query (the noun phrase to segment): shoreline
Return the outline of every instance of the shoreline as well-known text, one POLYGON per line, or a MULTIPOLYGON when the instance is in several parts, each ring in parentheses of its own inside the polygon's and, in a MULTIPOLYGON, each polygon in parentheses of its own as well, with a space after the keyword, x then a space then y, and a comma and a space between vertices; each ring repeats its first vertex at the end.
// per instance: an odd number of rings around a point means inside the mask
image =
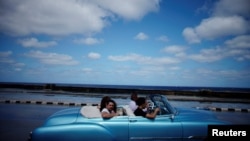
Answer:
MULTIPOLYGON (((95 106, 99 105, 99 99, 97 103, 96 99, 103 97, 105 94, 96 93, 92 94, 86 93, 88 94, 80 93, 82 94, 76 93, 61 93, 53 94, 40 92, 32 93, 33 91, 28 92, 24 90, 20 91, 21 90, 8 90, 2 91, 0 90, 0 103, 11 104, 31 104, 44 105, 67 106, 84 106, 89 105, 95 106), (69 97, 66 100, 65 97, 69 97)), ((178 103, 184 102, 184 107, 193 106, 190 108, 195 108, 197 109, 214 111, 227 112, 242 112, 246 113, 250 112, 250 100, 240 99, 215 98, 200 97, 194 96, 182 96, 166 95, 169 102, 178 103), (185 106, 188 102, 189 104, 185 106)), ((112 95, 108 95, 124 104, 125 100, 127 104, 131 94, 116 94, 112 95)), ((141 96, 145 96, 146 95, 138 94, 141 96)))
MULTIPOLYGON (((125 99, 130 98, 130 93, 95 93, 73 92, 65 91, 59 90, 59 91, 47 89, 39 90, 20 89, 14 88, 0 88, 0 94, 3 93, 16 93, 23 94, 21 93, 34 94, 42 94, 46 96, 66 95, 75 96, 82 96, 80 95, 91 97, 101 97, 104 95, 109 95, 113 97, 114 98, 118 98, 125 99)), ((150 94, 161 94, 166 96, 168 100, 173 101, 190 101, 209 102, 215 102, 226 103, 224 102, 233 103, 243 103, 250 104, 250 99, 242 98, 238 98, 218 97, 213 97, 194 95, 196 94, 188 95, 179 95, 171 93, 172 94, 166 93, 168 94, 162 93, 141 93, 137 91, 138 94, 144 96, 150 94)))
POLYGON ((250 91, 248 92, 223 91, 214 91, 207 89, 203 89, 195 91, 181 90, 175 90, 153 89, 148 89, 130 88, 126 88, 104 87, 94 87, 86 86, 82 87, 78 86, 70 86, 64 85, 64 86, 53 84, 48 83, 46 84, 35 84, 29 83, 31 84, 23 83, 2 83, 1 81, 0 90, 2 92, 7 91, 7 92, 30 93, 41 93, 57 95, 58 94, 84 95, 90 95, 88 96, 97 95, 101 95, 106 94, 120 97, 127 96, 134 92, 144 95, 151 94, 160 94, 165 95, 167 96, 169 100, 196 101, 208 102, 211 101, 226 102, 226 101, 242 103, 250 103, 250 91))

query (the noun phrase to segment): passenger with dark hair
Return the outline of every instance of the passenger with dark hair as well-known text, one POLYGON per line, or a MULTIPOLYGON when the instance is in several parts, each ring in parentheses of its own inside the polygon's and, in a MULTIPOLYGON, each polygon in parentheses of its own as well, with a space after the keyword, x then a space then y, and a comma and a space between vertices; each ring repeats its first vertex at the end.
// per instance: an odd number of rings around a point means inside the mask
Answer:
POLYGON ((108 101, 112 99, 108 96, 104 96, 101 100, 100 105, 100 112, 105 108, 108 101))
POLYGON ((116 106, 116 102, 113 100, 111 99, 107 101, 106 106, 106 107, 102 109, 101 114, 103 118, 111 118, 115 116, 119 116, 118 115, 115 110, 114 110, 116 106))
POLYGON ((139 97, 136 101, 136 103, 138 106, 136 110, 134 112, 135 115, 138 116, 142 116, 147 118, 151 118, 151 119, 155 118, 158 112, 159 112, 159 108, 155 108, 153 112, 149 113, 146 112, 142 109, 145 109, 147 107, 147 103, 145 98, 143 97, 139 97))

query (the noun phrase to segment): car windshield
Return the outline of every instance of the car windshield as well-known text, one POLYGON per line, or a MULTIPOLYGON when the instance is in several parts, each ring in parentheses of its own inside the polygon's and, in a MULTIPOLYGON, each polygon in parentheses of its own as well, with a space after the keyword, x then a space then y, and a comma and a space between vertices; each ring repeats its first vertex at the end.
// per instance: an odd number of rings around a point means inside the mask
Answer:
POLYGON ((152 108, 150 109, 157 107, 161 108, 160 109, 160 110, 159 114, 161 115, 172 114, 176 114, 176 109, 170 105, 169 101, 167 100, 166 96, 158 95, 149 95, 147 98, 149 104, 149 108, 152 108))

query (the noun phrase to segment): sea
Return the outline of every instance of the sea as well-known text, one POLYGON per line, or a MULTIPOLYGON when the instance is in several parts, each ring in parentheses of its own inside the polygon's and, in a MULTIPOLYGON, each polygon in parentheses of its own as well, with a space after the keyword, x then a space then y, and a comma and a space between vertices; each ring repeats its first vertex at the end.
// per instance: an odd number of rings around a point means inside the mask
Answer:
POLYGON ((51 84, 62 87, 79 87, 98 88, 106 88, 125 89, 129 89, 148 90, 161 90, 180 91, 193 91, 195 92, 203 90, 207 90, 215 92, 237 92, 250 93, 250 87, 216 87, 198 86, 158 86, 140 85, 118 85, 94 84, 80 84, 62 83, 36 83, 18 82, 0 82, 0 85, 6 84, 13 85, 29 85, 40 86, 44 86, 48 84, 51 84))
POLYGON ((101 88, 108 88, 125 89, 131 89, 148 90, 166 90, 183 91, 196 91, 205 90, 209 90, 217 92, 250 92, 250 88, 246 88, 232 87, 214 87, 196 86, 155 86, 137 85, 113 85, 95 84, 59 84, 61 83, 55 85, 60 86, 67 86, 80 87, 84 87, 101 88))
MULTIPOLYGON (((47 91, 41 90, 33 91, 11 88, 2 88, 1 86, 0 93, 0 100, 4 101, 5 100, 21 100, 28 101, 26 100, 32 101, 63 102, 86 103, 99 104, 100 100, 105 94, 78 93, 72 92, 67 92, 61 91, 58 93, 51 91, 47 91)), ((162 90, 185 91, 192 91, 209 90, 219 92, 245 92, 249 95, 250 88, 238 88, 216 87, 194 87, 172 86, 148 86, 116 85, 102 85, 78 84, 63 84, 55 84, 56 86, 67 87, 71 86, 74 87, 102 88, 130 89, 149 90, 162 90)), ((246 103, 214 102, 210 102, 188 101, 180 101, 176 100, 172 101, 170 100, 171 104, 176 107, 188 107, 192 108, 196 107, 203 108, 209 107, 232 108, 239 108, 250 109, 250 103, 246 103)), ((112 96, 118 103, 123 105, 128 103, 130 100, 130 93, 126 94, 120 94, 112 94, 112 96)), ((44 83, 20 83, 26 85, 31 85, 42 86, 47 85, 44 83)))

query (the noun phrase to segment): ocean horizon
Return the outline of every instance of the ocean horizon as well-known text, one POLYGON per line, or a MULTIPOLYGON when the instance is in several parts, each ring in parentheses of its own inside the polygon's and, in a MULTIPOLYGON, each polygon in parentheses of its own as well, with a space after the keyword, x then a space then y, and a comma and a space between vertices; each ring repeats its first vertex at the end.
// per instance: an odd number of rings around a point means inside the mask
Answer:
POLYGON ((34 86, 41 86, 51 85, 63 87, 73 87, 92 88, 103 88, 122 89, 127 89, 146 90, 158 90, 177 91, 191 91, 195 92, 204 91, 223 92, 239 92, 248 93, 250 92, 250 88, 238 87, 220 87, 202 86, 157 86, 139 85, 120 85, 102 84, 81 84, 63 83, 40 83, 22 82, 0 82, 0 85, 20 85, 27 86, 25 85, 34 86))

